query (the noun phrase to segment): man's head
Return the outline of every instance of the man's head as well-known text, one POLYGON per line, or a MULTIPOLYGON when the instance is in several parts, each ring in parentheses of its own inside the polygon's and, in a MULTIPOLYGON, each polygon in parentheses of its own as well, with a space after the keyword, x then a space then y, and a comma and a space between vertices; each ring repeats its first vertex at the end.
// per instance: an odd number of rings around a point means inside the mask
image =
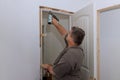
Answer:
POLYGON ((72 27, 70 33, 69 31, 68 35, 66 39, 68 43, 69 44, 74 45, 74 44, 78 46, 82 43, 83 39, 84 39, 85 33, 81 28, 77 27, 73 26, 75 27, 72 27))

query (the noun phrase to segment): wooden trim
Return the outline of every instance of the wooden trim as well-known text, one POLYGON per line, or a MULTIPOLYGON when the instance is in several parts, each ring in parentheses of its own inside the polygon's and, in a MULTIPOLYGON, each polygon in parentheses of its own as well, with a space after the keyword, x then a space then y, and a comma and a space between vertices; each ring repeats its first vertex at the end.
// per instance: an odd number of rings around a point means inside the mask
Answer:
POLYGON ((100 13, 101 12, 97 11, 97 80, 100 80, 100 13))
POLYGON ((103 12, 111 10, 120 8, 120 4, 116 5, 115 5, 104 8, 98 10, 100 13, 103 12))
MULTIPOLYGON (((41 36, 42 32, 42 9, 39 9, 39 13, 40 17, 39 16, 40 20, 39 18, 40 22, 40 29, 39 27, 40 31, 40 36, 39 34, 40 38, 40 48, 41 46, 40 53, 40 57, 41 55, 40 60, 40 66, 42 63, 43 62, 42 58, 43 54, 42 56, 42 34, 41 36)), ((40 67, 40 77, 41 75, 40 79, 42 80, 42 77, 43 73, 42 75, 43 70, 41 69, 41 65, 40 67)))
POLYGON ((42 17, 43 13, 42 15, 42 9, 40 9, 40 47, 42 47, 42 17))
POLYGON ((41 9, 47 10, 51 10, 64 13, 73 14, 75 13, 73 12, 72 12, 64 10, 53 8, 44 6, 40 6, 41 9))
POLYGON ((69 25, 68 30, 72 29, 71 28, 72 25, 73 27, 72 23, 72 19, 70 15, 69 17, 69 25))
POLYGON ((97 57, 96 55, 97 59, 97 80, 100 80, 100 14, 103 12, 111 10, 120 8, 120 4, 116 5, 104 8, 97 10, 97 57))

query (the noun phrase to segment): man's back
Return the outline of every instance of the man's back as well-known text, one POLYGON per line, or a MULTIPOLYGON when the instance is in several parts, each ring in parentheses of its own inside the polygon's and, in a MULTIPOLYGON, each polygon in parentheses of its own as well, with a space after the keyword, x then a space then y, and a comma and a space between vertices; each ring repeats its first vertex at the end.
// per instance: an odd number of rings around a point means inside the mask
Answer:
POLYGON ((55 79, 58 80, 80 80, 81 78, 81 68, 83 61, 84 55, 82 49, 79 47, 71 47, 64 49, 60 55, 59 55, 54 64, 53 70, 55 73, 55 79))

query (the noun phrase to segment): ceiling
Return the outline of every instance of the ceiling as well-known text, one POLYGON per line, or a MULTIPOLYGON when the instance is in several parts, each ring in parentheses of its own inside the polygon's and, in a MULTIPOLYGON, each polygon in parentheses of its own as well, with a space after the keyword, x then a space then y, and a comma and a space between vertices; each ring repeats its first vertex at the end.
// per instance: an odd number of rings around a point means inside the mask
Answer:
POLYGON ((93 0, 41 0, 40 3, 41 6, 44 6, 56 8, 66 10, 74 12, 78 11, 80 9, 91 2, 93 0))

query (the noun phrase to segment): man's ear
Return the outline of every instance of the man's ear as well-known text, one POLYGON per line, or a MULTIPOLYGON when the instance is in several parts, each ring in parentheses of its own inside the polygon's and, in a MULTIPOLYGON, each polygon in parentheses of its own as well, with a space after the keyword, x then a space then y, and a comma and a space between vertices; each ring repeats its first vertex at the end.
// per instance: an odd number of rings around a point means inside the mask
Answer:
POLYGON ((74 42, 74 40, 71 36, 70 38, 70 42, 74 42))

